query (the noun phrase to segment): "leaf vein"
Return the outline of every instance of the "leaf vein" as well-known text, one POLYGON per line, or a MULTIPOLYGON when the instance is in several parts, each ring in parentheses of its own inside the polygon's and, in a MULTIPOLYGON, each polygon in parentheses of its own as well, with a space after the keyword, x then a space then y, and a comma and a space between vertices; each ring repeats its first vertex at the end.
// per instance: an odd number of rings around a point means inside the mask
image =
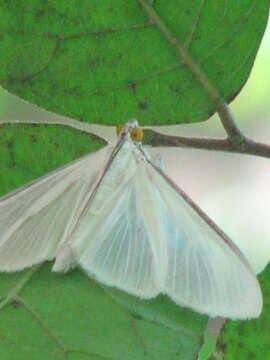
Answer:
POLYGON ((188 49, 190 48, 194 35, 198 27, 199 22, 205 5, 205 0, 201 0, 201 2, 198 13, 196 17, 193 22, 191 30, 185 42, 184 46, 188 49))
POLYGON ((46 323, 40 318, 38 314, 25 300, 18 296, 16 296, 16 301, 18 301, 32 316, 37 322, 45 331, 51 338, 53 340, 54 340, 57 345, 63 353, 65 356, 67 352, 67 350, 66 348, 59 338, 54 334, 46 323))

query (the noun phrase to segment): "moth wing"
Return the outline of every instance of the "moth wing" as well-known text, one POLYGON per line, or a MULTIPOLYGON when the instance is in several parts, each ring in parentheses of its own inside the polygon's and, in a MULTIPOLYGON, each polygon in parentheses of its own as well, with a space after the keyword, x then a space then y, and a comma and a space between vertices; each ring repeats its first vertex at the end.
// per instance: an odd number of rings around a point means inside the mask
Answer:
POLYGON ((158 269, 157 265, 158 253, 157 247, 151 234, 149 227, 145 222, 144 209, 145 198, 140 197, 146 193, 142 191, 144 180, 133 156, 129 154, 129 149, 125 149, 124 153, 119 153, 98 191, 95 198, 73 233, 71 245, 77 264, 88 274, 107 286, 114 286, 134 295, 144 298, 151 298, 159 292, 157 283, 158 279, 158 269), (111 189, 109 193, 104 198, 104 189, 111 189))
POLYGON ((163 224, 164 240, 167 244, 167 257, 168 261, 166 277, 162 291, 170 296, 174 301, 180 305, 189 307, 199 312, 207 314, 212 317, 219 316, 234 318, 249 318, 258 317, 262 309, 262 296, 260 287, 256 277, 241 252, 222 231, 213 224, 209 218, 206 222, 202 217, 202 212, 159 168, 149 165, 148 169, 153 185, 159 192, 162 198, 160 209, 160 218, 163 224))
POLYGON ((15 191, 8 194, 0 199, 0 271, 17 271, 41 262, 55 258, 59 248, 65 241, 81 211, 82 207, 97 179, 107 154, 107 149, 105 148, 96 153, 90 154, 39 179, 15 191))

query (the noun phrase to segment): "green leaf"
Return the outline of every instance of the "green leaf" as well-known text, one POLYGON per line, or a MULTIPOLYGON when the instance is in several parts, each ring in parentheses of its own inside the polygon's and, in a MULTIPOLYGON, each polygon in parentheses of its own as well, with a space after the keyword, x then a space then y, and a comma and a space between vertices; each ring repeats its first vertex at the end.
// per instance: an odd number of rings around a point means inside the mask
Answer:
MULTIPOLYGON (((20 359, 42 360, 53 359, 113 359, 118 360, 125 359, 173 359, 194 360, 199 349, 201 336, 205 323, 205 318, 189 311, 181 309, 166 298, 160 297, 151 301, 142 301, 133 297, 102 287, 77 270, 67 275, 56 274, 51 272, 51 263, 36 271, 14 301, 1 308, 0 302, 0 340, 1 360, 20 359)), ((6 275, 0 274, 1 288, 0 296, 8 294, 27 276, 26 272, 21 274, 6 275)))
POLYGON ((0 128, 0 196, 41 176, 86 154, 97 150, 107 143, 96 136, 91 136, 85 133, 73 130, 67 127, 58 126, 21 125, 14 124, 10 125, 2 125, 0 128))
MULTIPOLYGON (((21 359, 42 360, 50 359, 55 360, 61 359, 76 360, 98 359, 131 360, 152 359, 167 360, 171 359, 194 360, 199 350, 207 318, 176 305, 167 298, 161 296, 150 301, 143 301, 111 288, 104 287, 90 279, 77 269, 65 275, 51 272, 52 263, 13 274, 0 274, 0 348, 1 360, 21 359)), ((71 129, 58 126, 6 125, 0 128, 0 194, 3 194, 76 158, 101 147, 105 143, 95 137, 71 129)))
MULTIPOLYGON (((47 2, 30 0, 26 1, 0 2, 0 83, 11 92, 46 109, 88 122, 107 124, 118 124, 136 116, 143 125, 155 125, 202 121, 208 118, 215 110, 215 106, 206 92, 194 77, 189 67, 184 65, 164 35, 148 18, 138 1, 133 0, 53 1, 47 2)), ((269 0, 217 0, 185 0, 181 1, 154 1, 152 8, 175 36, 181 45, 188 50, 191 56, 225 100, 229 102, 237 95, 247 79, 252 67, 267 21, 269 9, 269 0)))
POLYGON ((270 359, 270 346, 269 348, 270 340, 270 285, 269 281, 270 275, 270 265, 269 265, 259 277, 263 293, 264 303, 263 311, 261 315, 258 319, 243 322, 241 321, 228 322, 219 339, 218 346, 220 353, 225 353, 225 360, 260 360, 264 359, 266 360, 270 359))

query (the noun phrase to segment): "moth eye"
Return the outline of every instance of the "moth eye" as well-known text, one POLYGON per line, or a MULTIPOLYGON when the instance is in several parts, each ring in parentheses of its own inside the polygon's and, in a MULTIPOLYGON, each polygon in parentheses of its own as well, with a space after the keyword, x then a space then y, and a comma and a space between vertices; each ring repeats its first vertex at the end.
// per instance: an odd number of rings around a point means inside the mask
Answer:
POLYGON ((117 136, 119 136, 121 132, 124 127, 123 123, 122 125, 118 125, 116 129, 117 136))
POLYGON ((143 136, 143 130, 140 128, 133 128, 131 132, 131 136, 132 140, 137 142, 142 140, 143 136))

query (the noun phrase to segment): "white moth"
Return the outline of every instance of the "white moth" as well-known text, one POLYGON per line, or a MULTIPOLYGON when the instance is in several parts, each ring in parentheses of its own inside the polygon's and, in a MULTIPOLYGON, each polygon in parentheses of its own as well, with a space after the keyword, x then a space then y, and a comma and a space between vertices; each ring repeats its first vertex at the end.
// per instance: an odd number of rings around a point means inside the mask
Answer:
POLYGON ((91 154, 36 181, 0 199, 0 271, 7 272, 18 271, 47 260, 55 259, 53 271, 64 272, 75 266, 79 266, 90 276, 107 285, 116 287, 141 298, 152 298, 161 293, 166 294, 178 304, 213 317, 218 316, 241 319, 258 317, 262 308, 262 296, 260 287, 256 277, 241 252, 232 242, 189 198, 178 186, 171 181, 160 166, 152 162, 141 143, 132 140, 131 133, 137 126, 137 121, 131 121, 124 128, 105 166, 103 161, 107 156, 106 150, 102 150, 95 154, 91 154))

